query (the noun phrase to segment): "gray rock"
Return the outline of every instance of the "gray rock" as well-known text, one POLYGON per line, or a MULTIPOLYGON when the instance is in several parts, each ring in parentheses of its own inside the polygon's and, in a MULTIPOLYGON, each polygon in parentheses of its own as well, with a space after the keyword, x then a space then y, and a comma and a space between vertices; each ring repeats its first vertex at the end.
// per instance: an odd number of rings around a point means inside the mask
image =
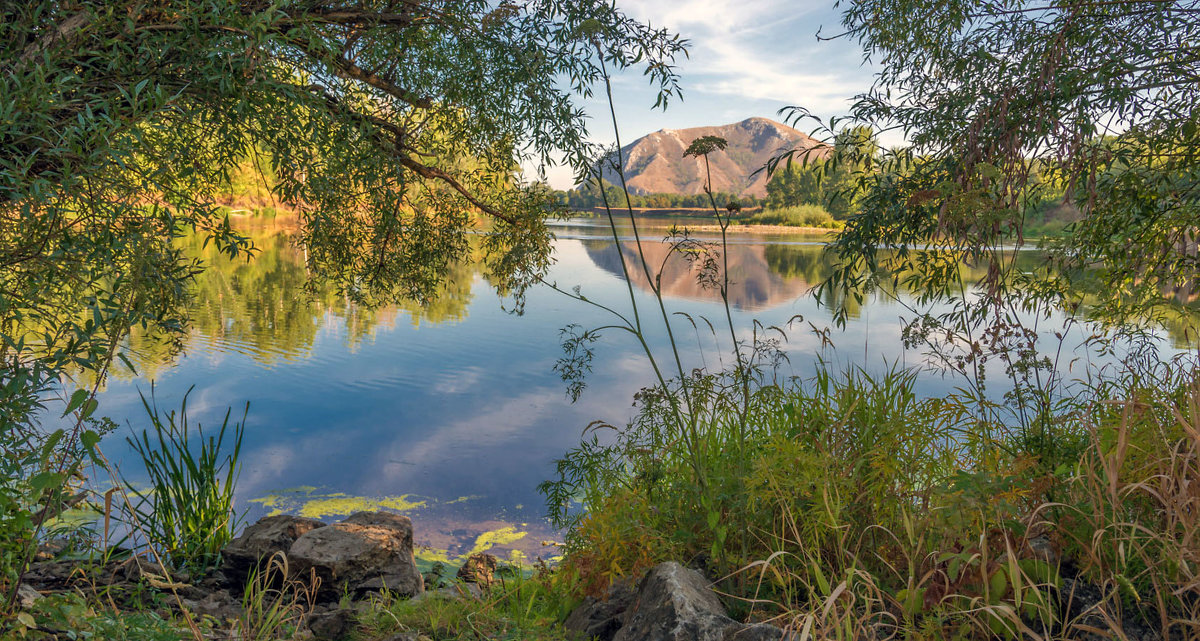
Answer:
POLYGON ((777 640, 783 638, 783 631, 770 626, 742 624, 728 617, 723 606, 702 575, 673 562, 667 562, 654 567, 642 581, 635 600, 626 612, 624 623, 613 637, 614 641, 756 641, 777 640))
POLYGON ((410 602, 415 603, 430 599, 461 600, 479 600, 483 598, 483 591, 477 584, 471 583, 459 582, 433 590, 427 590, 412 597, 410 602))
POLYGON ((187 578, 177 573, 168 572, 155 562, 142 558, 129 558, 117 560, 111 560, 102 565, 86 563, 78 560, 63 560, 43 561, 32 563, 23 578, 23 582, 40 591, 61 591, 74 589, 79 586, 115 586, 138 583, 148 580, 179 583, 181 578, 187 578))
POLYGON ((17 597, 19 606, 25 610, 34 606, 38 600, 44 598, 42 594, 32 587, 24 583, 19 585, 17 597))
POLYGON ((39 590, 56 591, 71 589, 78 580, 77 573, 78 564, 67 560, 33 562, 23 578, 23 583, 39 590))
POLYGON ((629 581, 617 581, 610 586, 603 600, 589 597, 580 605, 574 609, 564 622, 564 628, 579 634, 582 638, 603 641, 611 641, 622 626, 624 615, 636 596, 634 589, 629 581))
POLYGON ((240 587, 244 584, 250 573, 259 564, 260 560, 279 552, 287 554, 296 540, 306 533, 326 526, 319 520, 286 515, 268 516, 248 527, 223 549, 223 569, 229 580, 235 586, 240 587))
POLYGON ((423 581, 414 560, 412 522, 406 517, 386 512, 361 512, 352 515, 340 523, 306 532, 297 539, 289 551, 289 561, 295 574, 303 576, 313 570, 321 581, 318 598, 329 600, 339 598, 346 591, 356 594, 366 591, 386 589, 402 596, 411 596, 423 592, 423 581))
POLYGON ((1123 612, 1126 616, 1122 619, 1120 610, 1112 604, 1114 596, 1106 593, 1098 587, 1081 579, 1064 578, 1059 589, 1060 609, 1072 638, 1084 641, 1099 641, 1103 639, 1128 639, 1132 641, 1161 641, 1163 637, 1160 632, 1133 619, 1136 610, 1128 609, 1123 612))
POLYGON ((241 603, 225 590, 219 590, 202 596, 197 599, 191 599, 184 597, 183 604, 190 612, 203 616, 209 616, 221 622, 239 618, 242 612, 241 603))
POLYGON ((477 553, 469 556, 457 573, 457 577, 465 582, 479 585, 486 588, 491 586, 495 579, 495 573, 497 566, 497 558, 491 554, 483 553, 477 553))
POLYGON ((357 615, 356 610, 339 608, 328 611, 311 613, 307 618, 307 625, 314 638, 323 641, 339 641, 348 637, 355 629, 357 625, 357 615))
POLYGON ((1032 558, 1042 561, 1053 567, 1058 567, 1061 563, 1061 556, 1059 551, 1048 536, 1044 535, 1039 535, 1028 540, 1027 544, 1032 558))
POLYGON ((138 557, 134 557, 117 564, 110 573, 109 578, 112 583, 127 583, 150 582, 162 584, 166 583, 185 584, 189 577, 185 573, 169 571, 156 561, 138 557))

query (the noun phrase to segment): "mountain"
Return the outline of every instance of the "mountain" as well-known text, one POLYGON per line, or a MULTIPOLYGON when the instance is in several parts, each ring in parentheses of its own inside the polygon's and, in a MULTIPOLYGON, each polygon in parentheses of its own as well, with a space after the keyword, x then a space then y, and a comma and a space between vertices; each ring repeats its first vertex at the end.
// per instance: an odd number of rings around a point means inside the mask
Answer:
MULTIPOLYGON (((728 295, 731 306, 737 310, 757 311, 793 302, 809 291, 811 286, 802 275, 781 275, 766 246, 760 245, 731 245, 726 248, 730 278, 728 295)), ((657 274, 657 285, 666 296, 685 299, 721 302, 719 290, 704 287, 698 277, 698 268, 691 264, 667 243, 645 242, 640 250, 649 265, 662 266, 661 273, 657 274)), ((639 250, 633 242, 626 242, 616 245, 611 242, 584 240, 583 244, 588 256, 595 265, 615 276, 625 278, 621 260, 628 264, 640 264, 639 250)), ((651 284, 643 269, 629 269, 628 277, 635 286, 645 291, 652 291, 651 284)))
MULTIPOLYGON (((733 124, 673 130, 665 129, 642 137, 622 148, 623 167, 630 193, 638 195, 656 193, 703 194, 705 175, 703 158, 684 157, 684 152, 692 141, 703 136, 718 136, 728 141, 727 149, 709 154, 713 191, 765 197, 768 178, 765 171, 754 174, 772 158, 788 150, 816 148, 815 156, 823 157, 829 153, 830 148, 802 132, 772 120, 755 117, 733 124)), ((609 166, 603 175, 606 180, 619 184, 616 172, 609 166)), ((803 157, 797 153, 796 161, 803 157)))

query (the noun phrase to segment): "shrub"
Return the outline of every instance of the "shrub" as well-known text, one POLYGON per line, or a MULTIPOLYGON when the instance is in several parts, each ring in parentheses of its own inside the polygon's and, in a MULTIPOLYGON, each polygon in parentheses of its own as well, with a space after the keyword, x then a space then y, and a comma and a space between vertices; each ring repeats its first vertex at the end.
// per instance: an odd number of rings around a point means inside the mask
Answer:
MULTIPOLYGON (((46 538, 49 525, 66 510, 84 500, 88 494, 81 486, 81 468, 89 461, 100 464, 95 448, 102 435, 114 426, 111 420, 93 416, 97 406, 92 390, 78 389, 66 400, 64 412, 56 419, 49 410, 53 397, 63 389, 56 384, 56 372, 36 362, 29 366, 20 363, 10 366, 0 378, 0 618, 11 613, 18 602, 17 593, 21 578, 35 554, 38 543, 46 538)), ((0 347, 0 362, 5 350, 0 347)))
POLYGON ((826 229, 840 229, 843 225, 838 221, 822 207, 818 205, 799 205, 770 209, 765 209, 742 221, 745 224, 781 225, 785 226, 806 227, 826 229))
MULTIPOLYGON (((927 503, 938 482, 952 473, 967 447, 953 413, 945 411, 943 400, 917 399, 912 389, 914 374, 895 370, 876 378, 857 370, 838 378, 823 369, 811 379, 775 385, 756 385, 744 405, 736 374, 699 375, 691 381, 693 410, 700 413, 697 440, 681 439, 662 390, 644 390, 639 396, 640 412, 607 446, 595 441, 571 452, 560 464, 560 480, 544 488, 584 498, 587 513, 568 539, 567 563, 587 566, 608 578, 633 574, 667 558, 704 558, 724 573, 775 552, 784 542, 815 550, 819 557, 848 526, 874 537, 873 527, 900 529, 908 505, 927 503), (739 425, 742 410, 747 418, 744 433, 739 425)), ((584 579, 587 585, 601 585, 605 582, 584 579)))

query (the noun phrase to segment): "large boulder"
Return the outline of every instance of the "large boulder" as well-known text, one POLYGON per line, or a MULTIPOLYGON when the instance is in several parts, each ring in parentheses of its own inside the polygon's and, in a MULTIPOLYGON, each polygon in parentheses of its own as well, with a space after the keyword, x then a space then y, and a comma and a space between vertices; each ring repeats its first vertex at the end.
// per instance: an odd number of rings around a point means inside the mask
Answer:
POLYGON ((1059 590, 1059 609, 1067 631, 1074 633, 1070 638, 1086 641, 1098 641, 1106 639, 1128 639, 1132 641, 1161 641, 1163 637, 1160 631, 1149 625, 1140 616, 1144 611, 1132 608, 1122 611, 1115 597, 1107 591, 1080 578, 1062 578, 1059 590))
POLYGON ((594 639, 598 641, 612 641, 623 624, 625 613, 636 597, 633 585, 627 579, 612 583, 602 600, 590 596, 579 606, 575 608, 564 622, 564 626, 567 630, 577 633, 582 639, 594 639))
POLYGON ((336 524, 306 532, 293 543, 288 555, 292 571, 300 576, 306 576, 312 570, 321 581, 318 598, 337 600, 347 591, 353 594, 384 589, 403 596, 411 596, 423 591, 423 580, 416 566, 413 551, 413 530, 410 518, 386 512, 359 512, 336 524))
POLYGON ((772 626, 742 624, 728 617, 723 606, 702 575, 675 562, 667 562, 654 567, 641 582, 635 600, 625 613, 623 624, 613 637, 614 641, 777 641, 783 637, 783 631, 772 626))
POLYGON ((303 535, 318 528, 324 528, 326 524, 318 520, 287 515, 277 515, 263 518, 245 529, 242 533, 227 544, 223 551, 223 571, 233 585, 243 587, 250 573, 259 565, 260 561, 278 552, 288 554, 295 541, 303 535))

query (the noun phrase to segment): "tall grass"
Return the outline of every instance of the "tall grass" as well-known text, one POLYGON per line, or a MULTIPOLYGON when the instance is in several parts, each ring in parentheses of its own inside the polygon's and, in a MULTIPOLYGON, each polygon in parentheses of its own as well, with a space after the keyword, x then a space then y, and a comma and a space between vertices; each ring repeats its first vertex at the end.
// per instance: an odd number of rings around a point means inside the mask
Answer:
POLYGON ((235 622, 236 637, 242 641, 272 641, 277 639, 294 638, 296 631, 302 627, 305 618, 316 604, 316 593, 320 585, 320 579, 311 567, 308 574, 298 576, 290 569, 286 554, 278 551, 262 561, 250 573, 243 593, 240 616, 235 622))
MULTIPOLYGON (((354 638, 477 639, 505 639, 527 641, 559 641, 566 635, 558 624, 579 604, 579 600, 571 597, 561 584, 561 579, 544 565, 540 565, 529 574, 511 566, 499 567, 497 574, 498 581, 483 591, 481 598, 465 598, 453 589, 435 590, 416 600, 399 597, 384 590, 359 608, 360 635, 354 638)), ((466 587, 458 584, 465 595, 466 587)))
POLYGON ((808 639, 1015 638, 1072 639, 1099 628, 1120 637, 1127 625, 1157 629, 1166 639, 1200 636, 1200 388, 1193 373, 1150 388, 1125 380, 1080 391, 1080 407, 1054 419, 1056 435, 1088 434, 1072 465, 1048 472, 1022 444, 1019 432, 999 442, 983 437, 969 406, 960 397, 917 397, 912 372, 897 370, 874 374, 820 370, 812 378, 757 385, 748 408, 751 427, 740 444, 728 395, 737 389, 715 375, 693 381, 693 389, 711 389, 711 397, 701 394, 703 463, 718 517, 702 508, 684 442, 671 437, 659 398, 642 394, 633 423, 571 451, 561 468, 588 509, 569 532, 563 570, 592 594, 601 592, 616 577, 636 575, 666 559, 685 560, 707 568, 744 617, 771 619, 808 639))
POLYGON ((1200 633, 1200 383, 1193 372, 1192 380, 1163 387, 1134 387, 1121 396, 1103 401, 1087 419, 1089 446, 1073 469, 1061 502, 1045 506, 1069 556, 1079 562, 1081 573, 1101 588, 1103 598, 1090 617, 1109 620, 1134 619, 1160 631, 1164 638, 1196 638, 1200 633))
POLYGON ((151 391, 151 400, 141 397, 151 428, 127 440, 140 457, 149 478, 148 488, 125 480, 130 494, 138 500, 129 504, 132 519, 140 528, 152 546, 174 567, 192 570, 202 570, 212 567, 219 561, 221 550, 233 537, 238 525, 233 505, 234 490, 239 470, 238 463, 244 432, 245 411, 241 422, 230 423, 231 410, 227 410, 216 436, 206 436, 201 425, 191 425, 187 411, 187 394, 182 401, 180 410, 160 413, 151 391))

